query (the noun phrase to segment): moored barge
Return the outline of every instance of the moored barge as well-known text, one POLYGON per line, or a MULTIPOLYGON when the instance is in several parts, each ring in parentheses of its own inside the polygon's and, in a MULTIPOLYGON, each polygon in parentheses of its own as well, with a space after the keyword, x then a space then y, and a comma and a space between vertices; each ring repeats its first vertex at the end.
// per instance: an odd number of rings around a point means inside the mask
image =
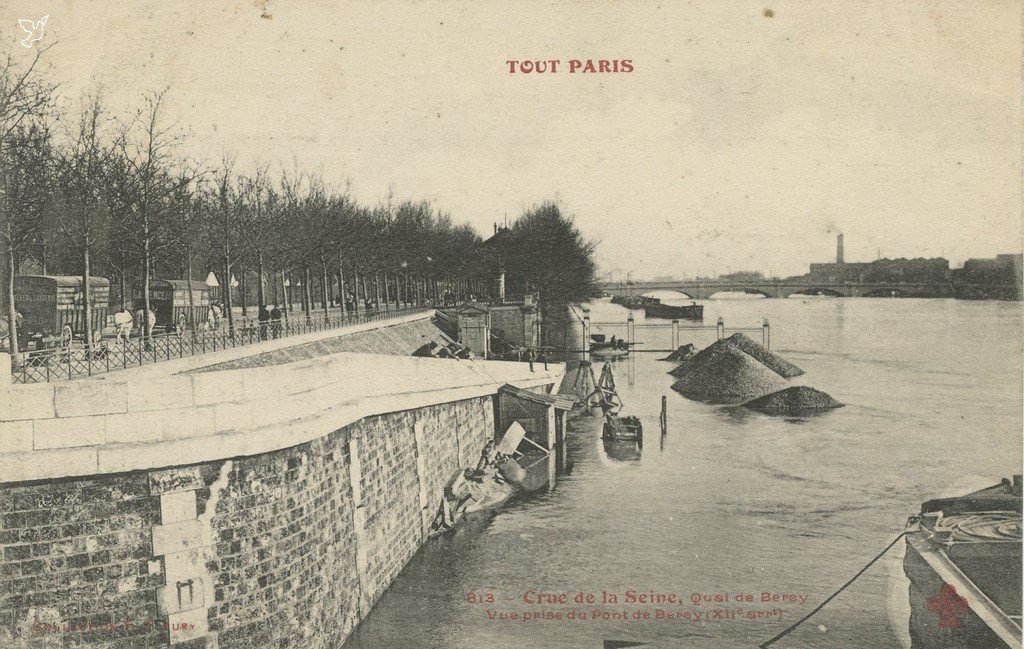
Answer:
POLYGON ((690 305, 669 305, 662 303, 660 299, 654 298, 645 298, 643 305, 646 317, 651 318, 674 319, 681 319, 703 321, 703 305, 699 305, 694 302, 690 305))
POLYGON ((910 632, 914 649, 1021 647, 1021 594, 1022 542, 1021 527, 1022 505, 1021 475, 997 485, 958 497, 929 500, 922 505, 921 514, 908 520, 904 570, 910 582, 910 632))

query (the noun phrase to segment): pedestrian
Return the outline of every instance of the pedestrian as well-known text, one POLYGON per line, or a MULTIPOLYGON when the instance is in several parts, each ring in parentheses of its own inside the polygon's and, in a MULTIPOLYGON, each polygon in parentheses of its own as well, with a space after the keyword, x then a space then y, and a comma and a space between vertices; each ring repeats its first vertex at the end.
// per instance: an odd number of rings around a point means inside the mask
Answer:
POLYGON ((150 309, 147 314, 146 323, 147 321, 147 333, 152 334, 157 321, 157 315, 155 310, 150 309))
POLYGON ((72 343, 73 337, 73 330, 69 324, 64 324, 61 331, 61 342, 62 346, 66 349, 70 349, 72 343))
POLYGON ((273 304, 269 313, 270 317, 272 337, 276 339, 281 335, 282 319, 282 313, 276 304, 273 304))
POLYGON ((265 305, 261 304, 258 309, 258 315, 257 317, 259 325, 260 340, 267 340, 269 324, 271 317, 270 313, 265 305))
POLYGON ((24 323, 24 317, 20 311, 21 310, 15 310, 15 323, 19 349, 21 353, 27 351, 27 333, 24 323))
POLYGON ((219 304, 215 302, 211 305, 211 309, 213 316, 213 329, 220 329, 221 319, 223 312, 219 304))

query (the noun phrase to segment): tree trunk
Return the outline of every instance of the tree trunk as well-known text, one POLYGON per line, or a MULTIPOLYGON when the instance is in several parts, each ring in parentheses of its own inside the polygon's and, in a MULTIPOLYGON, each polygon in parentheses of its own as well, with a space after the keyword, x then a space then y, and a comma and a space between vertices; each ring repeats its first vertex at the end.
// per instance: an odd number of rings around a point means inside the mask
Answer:
POLYGON ((381 304, 380 283, 379 274, 375 270, 373 285, 374 283, 375 306, 379 309, 381 304))
POLYGON ((263 252, 258 252, 256 261, 257 269, 257 302, 259 307, 265 307, 266 303, 266 294, 264 286, 264 271, 263 252))
POLYGON ((229 258, 226 258, 225 263, 224 285, 225 289, 224 293, 226 297, 225 306, 227 313, 229 336, 233 337, 234 333, 233 304, 231 290, 231 263, 229 258))
POLYGON ((339 259, 338 277, 339 283, 340 299, 343 318, 348 316, 346 288, 344 280, 343 263, 339 259))
POLYGON ((284 270, 281 270, 281 285, 283 305, 284 306, 283 313, 285 322, 288 323, 290 307, 289 301, 290 303, 289 287, 285 285, 286 279, 286 274, 284 270))
POLYGON ((127 305, 126 298, 127 285, 125 273, 121 270, 118 274, 119 278, 120 306, 120 310, 124 311, 127 305))
POLYGON ((309 268, 307 265, 303 270, 303 287, 304 309, 307 323, 309 323, 311 316, 312 305, 311 284, 311 273, 309 268))
POLYGON ((247 314, 246 270, 244 266, 240 268, 240 274, 241 278, 240 283, 240 291, 241 313, 244 319, 247 314))
POLYGON ((5 293, 7 310, 9 342, 9 349, 12 356, 20 354, 16 316, 17 312, 14 295, 14 287, 15 267, 13 251, 8 247, 5 253, 5 293))
POLYGON ((144 339, 148 344, 152 335, 152 330, 149 323, 149 313, 151 309, 150 282, 150 275, 152 259, 150 253, 150 242, 148 236, 144 236, 143 263, 143 335, 144 339))
POLYGON ((354 308, 357 315, 361 311, 361 307, 359 291, 359 286, 360 278, 357 265, 353 265, 353 271, 352 275, 353 279, 353 286, 354 308))
POLYGON ((385 298, 384 303, 385 309, 390 309, 390 295, 389 282, 388 275, 386 269, 383 272, 383 279, 385 298))
POLYGON ((187 265, 186 276, 189 305, 189 313, 187 319, 187 323, 191 330, 195 331, 197 323, 195 321, 195 309, 193 291, 191 284, 193 271, 191 249, 186 254, 186 267, 187 265))
POLYGON ((90 290, 90 246, 88 243, 84 246, 83 257, 83 273, 84 295, 84 320, 85 348, 87 354, 90 352, 92 343, 92 308, 90 290))
POLYGON ((328 288, 329 280, 329 275, 326 260, 322 260, 321 294, 323 305, 323 309, 325 320, 326 322, 329 318, 329 292, 328 288))

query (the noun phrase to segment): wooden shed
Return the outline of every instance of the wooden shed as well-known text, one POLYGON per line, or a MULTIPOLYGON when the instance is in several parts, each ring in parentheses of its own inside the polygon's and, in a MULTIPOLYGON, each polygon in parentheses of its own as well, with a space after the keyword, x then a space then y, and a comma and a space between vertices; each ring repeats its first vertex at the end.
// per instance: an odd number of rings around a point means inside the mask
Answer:
MULTIPOLYGON (((14 280, 15 305, 24 318, 24 327, 29 337, 46 337, 60 335, 65 324, 69 325, 76 336, 83 336, 85 332, 85 296, 83 277, 75 276, 18 275, 14 280)), ((92 309, 92 331, 101 332, 106 325, 109 297, 109 280, 101 277, 90 277, 90 298, 92 309)))
POLYGON ((486 305, 471 302, 462 306, 456 311, 459 336, 459 342, 476 354, 484 358, 488 357, 490 353, 490 308, 486 305))
POLYGON ((499 388, 497 395, 497 410, 495 420, 499 432, 505 432, 513 423, 517 423, 527 432, 523 442, 548 454, 552 460, 549 464, 549 476, 553 485, 556 470, 561 470, 565 464, 565 451, 564 444, 568 413, 573 408, 575 400, 572 396, 566 395, 535 392, 508 384, 499 388))

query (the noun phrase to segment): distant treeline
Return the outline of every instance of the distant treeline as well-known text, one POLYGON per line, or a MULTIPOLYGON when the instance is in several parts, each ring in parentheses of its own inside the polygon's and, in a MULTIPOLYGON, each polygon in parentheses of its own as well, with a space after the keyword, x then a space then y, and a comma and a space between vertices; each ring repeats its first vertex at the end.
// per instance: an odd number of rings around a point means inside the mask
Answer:
MULTIPOLYGON (((71 104, 60 101, 57 87, 42 73, 43 50, 22 61, 10 54, 0 60, 0 248, 2 260, 4 320, 15 321, 14 275, 30 272, 106 277, 123 306, 150 309, 149 281, 154 277, 200 279, 212 270, 224 285, 234 276, 255 286, 255 302, 265 304, 286 281, 308 311, 316 301, 324 307, 351 295, 361 302, 411 302, 491 293, 501 265, 519 291, 538 290, 545 301, 585 299, 596 293, 592 248, 554 204, 546 204, 524 213, 505 236, 484 245, 476 231, 425 201, 361 205, 351 198, 348 188, 331 187, 318 172, 304 169, 297 163, 241 169, 229 155, 212 164, 194 161, 181 154, 189 132, 167 116, 165 91, 145 94, 136 109, 126 116, 112 113, 98 90, 71 104), (141 300, 131 300, 140 284, 141 300)), ((229 306, 238 292, 222 293, 229 306)))

